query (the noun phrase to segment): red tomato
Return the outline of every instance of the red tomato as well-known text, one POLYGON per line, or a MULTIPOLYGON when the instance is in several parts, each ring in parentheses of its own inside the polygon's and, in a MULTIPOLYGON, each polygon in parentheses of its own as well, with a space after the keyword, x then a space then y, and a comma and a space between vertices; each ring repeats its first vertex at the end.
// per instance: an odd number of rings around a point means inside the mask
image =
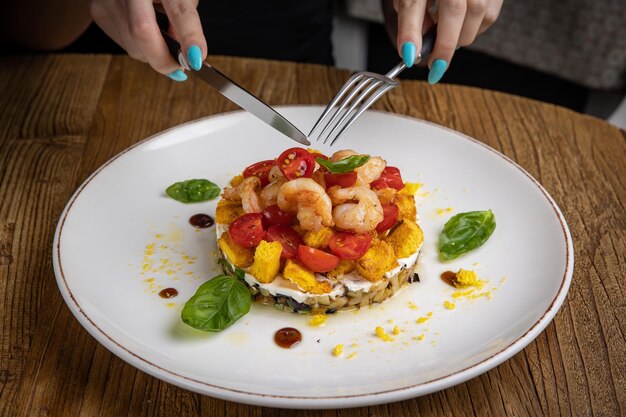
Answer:
POLYGON ((262 213, 248 213, 237 218, 229 227, 229 232, 233 240, 240 245, 249 248, 253 247, 259 244, 260 242, 266 235, 262 222, 262 213))
POLYGON ((329 239, 329 246, 332 251, 342 259, 351 260, 355 260, 361 258, 367 251, 371 245, 372 237, 370 233, 355 234, 344 232, 337 232, 329 239))
POLYGON ((328 272, 337 266, 340 262, 340 258, 334 255, 330 254, 318 249, 303 245, 300 245, 298 249, 298 259, 308 268, 314 272, 328 272))
POLYGON ((300 148, 290 148, 285 151, 277 158, 276 163, 285 177, 289 180, 300 178, 310 178, 315 168, 315 161, 312 155, 307 150, 300 148))
POLYGON ((295 216, 291 213, 284 212, 277 205, 273 205, 266 208, 263 212, 263 222, 266 227, 277 225, 291 225, 295 216))
POLYGON ((276 165, 275 161, 271 160, 266 160, 255 163, 249 166, 244 170, 243 175, 246 178, 253 176, 257 177, 261 180, 261 184, 263 187, 269 184, 269 180, 268 176, 271 169, 276 165))
POLYGON ((356 183, 357 177, 357 173, 354 171, 344 173, 335 173, 325 172, 324 177, 327 189, 331 187, 331 186, 338 185, 343 188, 352 186, 356 183))
POLYGON ((294 258, 297 254, 299 245, 304 243, 301 237, 291 226, 285 225, 273 225, 267 231, 267 240, 271 242, 276 241, 281 243, 282 247, 282 252, 281 257, 284 259, 289 259, 294 258))
POLYGON ((396 222, 397 220, 399 209, 397 205, 392 203, 388 205, 383 205, 383 211, 384 217, 382 221, 377 225, 376 230, 378 232, 383 232, 390 229, 396 222))
POLYGON ((393 188, 399 190, 403 188, 404 184, 399 169, 395 167, 387 166, 383 171, 378 179, 371 183, 372 189, 393 188))

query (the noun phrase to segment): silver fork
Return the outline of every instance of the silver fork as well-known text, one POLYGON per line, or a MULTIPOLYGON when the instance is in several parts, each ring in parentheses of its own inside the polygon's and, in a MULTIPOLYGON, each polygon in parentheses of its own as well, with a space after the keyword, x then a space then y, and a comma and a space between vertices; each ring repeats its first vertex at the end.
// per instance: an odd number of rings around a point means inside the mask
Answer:
MULTIPOLYGON (((399 85, 395 78, 407 67, 401 62, 384 75, 368 72, 357 72, 346 82, 325 109, 312 128, 308 136, 311 140, 315 131, 329 118, 317 137, 317 141, 321 140, 326 132, 328 133, 323 140, 324 145, 330 140, 330 147, 334 144, 358 118, 364 112, 379 98, 388 91, 399 85)), ((422 48, 416 59, 416 65, 431 52, 434 45, 436 33, 436 26, 424 35, 423 39, 422 48)))

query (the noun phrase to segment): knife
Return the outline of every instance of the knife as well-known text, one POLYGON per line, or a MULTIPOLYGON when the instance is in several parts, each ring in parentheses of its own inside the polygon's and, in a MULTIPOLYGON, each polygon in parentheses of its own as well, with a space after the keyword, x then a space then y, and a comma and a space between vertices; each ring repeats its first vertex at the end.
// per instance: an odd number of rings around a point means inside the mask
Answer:
MULTIPOLYGON (((299 143, 305 145, 311 145, 306 135, 285 118, 268 105, 225 75, 207 62, 205 61, 199 71, 190 71, 188 72, 199 78, 217 90, 223 95, 245 110, 280 132, 299 143)), ((189 66, 178 42, 167 31, 168 23, 166 15, 157 10, 157 19, 160 29, 170 53, 174 59, 178 61, 183 68, 190 70, 189 66)))

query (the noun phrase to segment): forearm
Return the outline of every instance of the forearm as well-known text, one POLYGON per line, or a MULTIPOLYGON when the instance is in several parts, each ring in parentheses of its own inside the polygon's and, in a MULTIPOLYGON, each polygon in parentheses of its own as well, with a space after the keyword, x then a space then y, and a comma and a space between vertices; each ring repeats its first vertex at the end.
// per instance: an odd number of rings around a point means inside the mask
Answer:
POLYGON ((70 44, 82 34, 92 21, 89 8, 89 1, 85 0, 22 0, 24 1, 5 2, 0 8, 0 39, 2 43, 11 47, 24 48, 36 50, 52 50, 62 48, 70 44))

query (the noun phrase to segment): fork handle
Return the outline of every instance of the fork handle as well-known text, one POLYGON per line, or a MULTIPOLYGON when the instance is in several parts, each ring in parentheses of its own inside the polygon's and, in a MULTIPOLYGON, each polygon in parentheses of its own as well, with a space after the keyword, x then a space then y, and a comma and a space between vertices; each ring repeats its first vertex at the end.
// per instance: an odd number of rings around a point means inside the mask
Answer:
MULTIPOLYGON (((429 31, 424 34, 422 41, 422 47, 416 63, 419 63, 423 59, 427 57, 433 50, 436 39, 437 26, 435 24, 429 31)), ((386 74, 387 77, 393 79, 399 75, 406 67, 403 61, 402 61, 386 74)))

